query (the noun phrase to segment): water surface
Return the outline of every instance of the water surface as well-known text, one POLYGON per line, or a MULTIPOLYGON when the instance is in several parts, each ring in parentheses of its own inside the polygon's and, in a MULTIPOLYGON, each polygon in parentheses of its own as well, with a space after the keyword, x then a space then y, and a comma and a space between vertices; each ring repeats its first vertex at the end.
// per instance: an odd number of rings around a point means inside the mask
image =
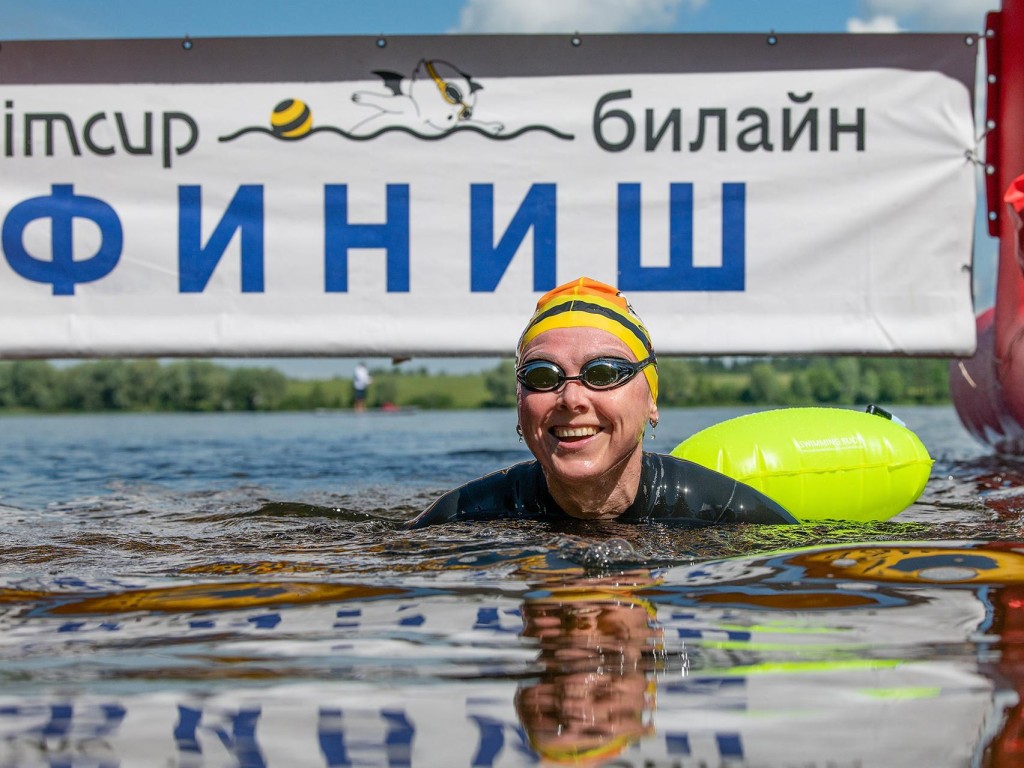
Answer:
MULTIPOLYGON (((0 418, 0 766, 255 766, 608 764, 646 766, 1016 765, 1019 690, 1024 689, 1019 628, 1024 627, 1024 464, 990 456, 967 436, 949 407, 898 409, 937 461, 921 500, 889 522, 685 529, 668 526, 508 523, 442 526, 409 532, 399 527, 445 489, 529 456, 516 438, 512 411, 282 414, 34 416, 0 418)), ((668 409, 650 447, 667 451, 691 432, 738 414, 730 409, 668 409)))

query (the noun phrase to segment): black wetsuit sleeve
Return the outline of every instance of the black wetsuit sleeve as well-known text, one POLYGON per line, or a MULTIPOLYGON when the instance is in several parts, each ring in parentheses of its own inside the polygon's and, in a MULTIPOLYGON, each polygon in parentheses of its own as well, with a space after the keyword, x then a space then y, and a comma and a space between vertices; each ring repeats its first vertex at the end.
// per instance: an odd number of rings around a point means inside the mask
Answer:
POLYGON ((551 516, 556 512, 546 491, 542 472, 535 460, 515 465, 477 479, 444 494, 407 525, 416 528, 448 522, 506 519, 539 519, 551 516))
POLYGON ((627 514, 639 519, 682 523, 697 526, 717 524, 753 523, 766 524, 790 524, 798 522, 789 512, 776 502, 752 487, 718 472, 689 461, 665 455, 649 453, 644 455, 643 474, 637 501, 627 514))

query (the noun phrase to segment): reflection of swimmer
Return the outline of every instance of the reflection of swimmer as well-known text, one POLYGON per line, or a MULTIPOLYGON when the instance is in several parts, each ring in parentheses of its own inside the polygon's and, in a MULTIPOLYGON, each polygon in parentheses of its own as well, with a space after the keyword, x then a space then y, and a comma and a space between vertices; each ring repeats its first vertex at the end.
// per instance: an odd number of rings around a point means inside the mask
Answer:
POLYGON ((524 603, 524 635, 539 640, 542 671, 538 682, 521 687, 516 696, 516 711, 534 749, 547 762, 587 765, 601 763, 651 731, 655 694, 653 674, 655 654, 661 648, 661 637, 652 605, 599 580, 583 579, 571 587, 558 589, 524 603))

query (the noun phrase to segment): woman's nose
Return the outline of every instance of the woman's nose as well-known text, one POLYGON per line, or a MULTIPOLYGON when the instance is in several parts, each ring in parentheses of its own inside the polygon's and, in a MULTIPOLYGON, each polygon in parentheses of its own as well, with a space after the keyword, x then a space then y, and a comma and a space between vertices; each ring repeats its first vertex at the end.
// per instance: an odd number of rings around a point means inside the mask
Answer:
POLYGON ((568 409, 578 410, 586 407, 589 401, 589 396, 587 388, 578 379, 565 382, 559 394, 560 400, 568 409))

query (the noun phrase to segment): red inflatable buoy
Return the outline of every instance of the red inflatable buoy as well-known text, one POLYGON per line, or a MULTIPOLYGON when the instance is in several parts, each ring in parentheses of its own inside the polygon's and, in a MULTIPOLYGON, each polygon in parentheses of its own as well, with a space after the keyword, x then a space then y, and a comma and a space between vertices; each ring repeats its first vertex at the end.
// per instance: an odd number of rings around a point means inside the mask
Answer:
POLYGON ((1001 11, 988 14, 986 26, 986 60, 992 77, 988 78, 986 160, 989 165, 986 183, 991 234, 999 236, 999 256, 995 307, 977 316, 978 349, 972 358, 953 361, 950 367, 950 384, 953 401, 964 427, 981 442, 1004 454, 1024 456, 1024 220, 1024 58, 1019 53, 1024 43, 1024 0, 1004 0, 1001 11))

